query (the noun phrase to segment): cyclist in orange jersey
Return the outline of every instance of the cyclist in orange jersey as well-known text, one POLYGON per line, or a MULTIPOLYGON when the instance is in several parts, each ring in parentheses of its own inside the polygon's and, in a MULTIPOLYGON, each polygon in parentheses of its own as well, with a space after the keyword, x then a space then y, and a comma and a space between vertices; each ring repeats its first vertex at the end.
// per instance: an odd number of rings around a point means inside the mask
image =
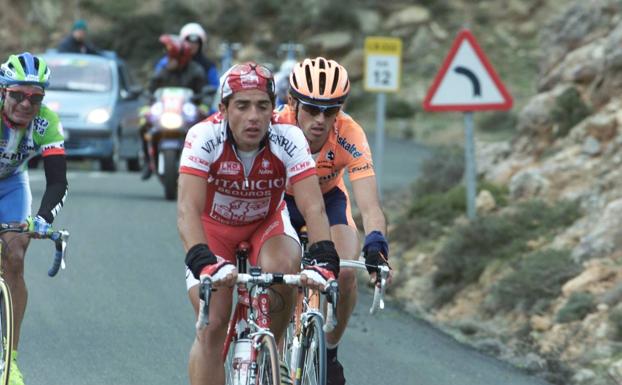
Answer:
MULTIPOLYGON (((357 259, 360 253, 358 233, 352 217, 349 196, 344 184, 343 176, 347 168, 356 203, 362 214, 365 237, 363 251, 371 278, 375 280, 378 264, 387 264, 388 252, 388 243, 386 239, 386 221, 380 205, 370 149, 364 131, 358 123, 342 110, 350 89, 350 84, 346 69, 335 61, 319 57, 297 63, 290 76, 290 87, 287 105, 276 111, 276 122, 294 124, 301 128, 309 144, 316 167, 330 225, 331 236, 341 259, 357 259)), ((334 331, 327 334, 328 360, 328 385, 345 385, 343 368, 337 359, 337 346, 344 332, 356 302, 357 292, 355 272, 349 269, 343 269, 339 276, 340 297, 337 309, 338 324, 334 331)), ((292 196, 287 193, 285 197, 294 229, 299 230, 305 223, 292 196)))

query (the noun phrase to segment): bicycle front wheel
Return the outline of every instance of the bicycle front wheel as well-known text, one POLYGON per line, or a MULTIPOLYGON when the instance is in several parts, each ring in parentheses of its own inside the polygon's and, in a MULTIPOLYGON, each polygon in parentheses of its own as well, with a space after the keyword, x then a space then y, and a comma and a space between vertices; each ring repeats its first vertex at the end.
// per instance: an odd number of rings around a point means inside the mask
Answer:
POLYGON ((326 356, 325 335, 323 329, 323 318, 318 314, 311 314, 304 323, 302 331, 301 350, 296 367, 295 376, 295 385, 326 385, 326 356))
POLYGON ((274 339, 271 335, 263 334, 255 338, 257 349, 256 364, 257 362, 257 375, 255 384, 248 384, 251 385, 278 385, 281 383, 280 378, 279 362, 277 346, 274 339))
POLYGON ((11 360, 12 351, 13 329, 13 317, 12 300, 8 286, 4 280, 0 278, 0 334, 1 338, 0 349, 0 385, 8 385, 11 360))

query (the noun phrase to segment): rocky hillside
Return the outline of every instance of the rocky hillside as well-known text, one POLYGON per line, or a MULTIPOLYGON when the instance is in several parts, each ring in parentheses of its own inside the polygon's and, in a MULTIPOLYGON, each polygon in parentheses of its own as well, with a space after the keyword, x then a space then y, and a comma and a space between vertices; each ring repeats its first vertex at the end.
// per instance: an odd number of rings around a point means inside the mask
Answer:
MULTIPOLYGON (((547 21, 541 33, 536 93, 528 98, 518 112, 515 137, 509 142, 478 143, 478 166, 483 181, 507 188, 506 195, 483 187, 478 198, 479 220, 466 224, 464 217, 458 217, 439 231, 433 240, 423 238, 412 247, 406 242, 396 243, 394 248, 399 250, 396 296, 408 304, 408 308, 485 351, 507 359, 530 371, 544 374, 552 382, 562 384, 622 384, 622 167, 622 5, 618 0, 571 3, 547 21), (499 196, 508 201, 495 201, 499 196)), ((418 224, 420 232, 428 228, 411 219, 398 223, 398 232, 410 224, 418 224)), ((428 215, 417 204, 416 196, 410 214, 428 215)))

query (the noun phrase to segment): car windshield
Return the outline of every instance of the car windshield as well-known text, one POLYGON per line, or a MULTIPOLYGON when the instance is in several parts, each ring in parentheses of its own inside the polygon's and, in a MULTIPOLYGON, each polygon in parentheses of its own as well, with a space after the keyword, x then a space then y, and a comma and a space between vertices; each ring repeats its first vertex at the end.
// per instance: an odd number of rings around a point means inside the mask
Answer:
POLYGON ((112 86, 112 73, 110 65, 107 62, 93 61, 75 58, 52 58, 46 61, 51 70, 49 90, 79 91, 86 92, 106 92, 111 90, 112 86))

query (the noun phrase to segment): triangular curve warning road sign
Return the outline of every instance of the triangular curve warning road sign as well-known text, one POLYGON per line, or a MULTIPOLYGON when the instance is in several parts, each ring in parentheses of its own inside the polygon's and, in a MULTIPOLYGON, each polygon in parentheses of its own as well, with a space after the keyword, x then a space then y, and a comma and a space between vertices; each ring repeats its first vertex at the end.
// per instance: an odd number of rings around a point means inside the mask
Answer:
POLYGON ((428 91, 423 103, 424 109, 428 111, 460 111, 505 110, 512 108, 512 97, 508 92, 471 32, 467 29, 463 29, 457 36, 437 75, 428 91))

